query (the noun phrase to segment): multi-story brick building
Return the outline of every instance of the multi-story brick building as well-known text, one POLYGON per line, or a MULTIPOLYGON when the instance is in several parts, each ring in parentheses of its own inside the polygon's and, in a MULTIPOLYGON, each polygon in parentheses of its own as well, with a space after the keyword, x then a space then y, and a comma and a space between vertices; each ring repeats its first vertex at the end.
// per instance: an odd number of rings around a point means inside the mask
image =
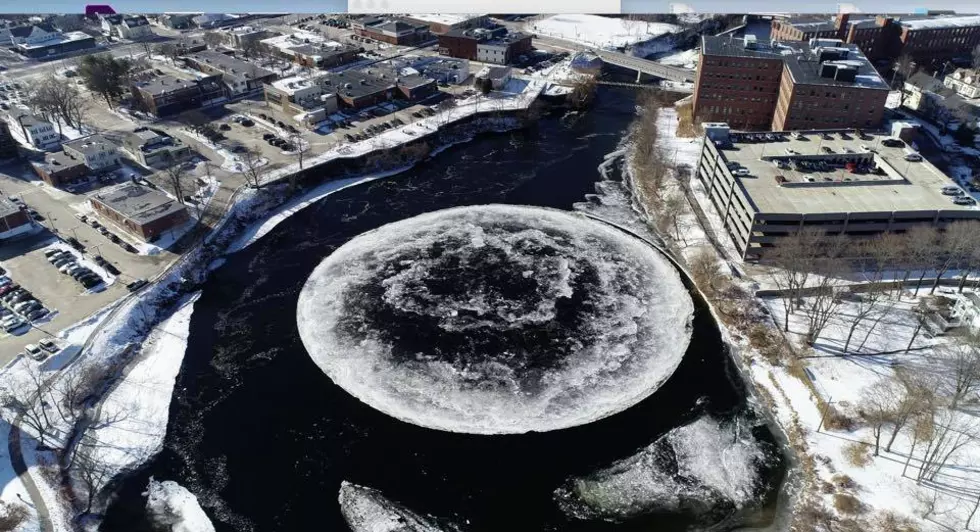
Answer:
POLYGON ((197 78, 191 78, 185 75, 169 74, 164 74, 133 84, 131 90, 134 97, 146 111, 157 116, 167 116, 179 113, 186 110, 198 108, 211 102, 223 98, 226 90, 223 83, 221 74, 203 75, 197 78))
POLYGON ((427 25, 431 33, 438 35, 456 29, 466 29, 483 27, 489 25, 489 19, 487 15, 456 14, 442 13, 440 14, 412 14, 405 17, 409 20, 421 24, 427 25))
POLYGON ((369 16, 358 19, 351 20, 351 29, 360 36, 390 44, 403 45, 416 45, 431 41, 433 37, 429 30, 428 25, 419 23, 403 18, 386 18, 369 16))
POLYGON ((185 206, 170 196, 136 183, 128 182, 110 188, 93 195, 90 201, 92 208, 99 216, 142 240, 153 241, 166 232, 188 221, 190 217, 185 206))
POLYGON ((751 130, 774 130, 854 127, 874 128, 880 125, 889 88, 855 45, 843 45, 839 40, 815 39, 809 43, 793 42, 778 43, 758 41, 751 34, 743 39, 724 37, 703 37, 692 110, 699 122, 725 122, 738 129, 751 130))
POLYGON ((774 18, 771 27, 771 39, 781 41, 807 41, 813 38, 836 38, 859 47, 864 55, 873 61, 893 59, 904 53, 910 54, 921 65, 940 59, 948 59, 959 55, 968 56, 970 50, 980 43, 980 16, 932 16, 928 15, 894 16, 882 15, 870 16, 839 14, 833 17, 821 16, 811 16, 788 18, 774 18))

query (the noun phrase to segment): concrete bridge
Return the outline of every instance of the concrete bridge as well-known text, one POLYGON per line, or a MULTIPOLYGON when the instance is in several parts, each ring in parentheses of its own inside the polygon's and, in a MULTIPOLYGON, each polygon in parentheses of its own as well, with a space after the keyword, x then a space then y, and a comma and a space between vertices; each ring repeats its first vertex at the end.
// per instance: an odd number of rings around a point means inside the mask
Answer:
POLYGON ((602 50, 592 50, 605 63, 637 71, 637 83, 644 74, 678 82, 693 82, 695 78, 695 72, 682 68, 664 65, 655 62, 616 51, 602 50))

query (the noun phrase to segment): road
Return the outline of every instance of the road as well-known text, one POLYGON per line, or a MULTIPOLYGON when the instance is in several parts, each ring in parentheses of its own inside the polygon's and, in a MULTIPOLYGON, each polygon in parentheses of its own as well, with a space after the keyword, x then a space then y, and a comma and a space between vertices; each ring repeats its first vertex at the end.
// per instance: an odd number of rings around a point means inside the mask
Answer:
POLYGON ((174 37, 164 36, 158 36, 151 41, 132 43, 114 43, 110 45, 98 47, 89 52, 70 57, 43 62, 27 61, 8 65, 8 69, 0 74, 0 79, 19 80, 41 74, 46 74, 65 69, 85 55, 107 52, 118 58, 123 57, 133 57, 145 53, 146 43, 155 46, 161 43, 173 41, 174 37))

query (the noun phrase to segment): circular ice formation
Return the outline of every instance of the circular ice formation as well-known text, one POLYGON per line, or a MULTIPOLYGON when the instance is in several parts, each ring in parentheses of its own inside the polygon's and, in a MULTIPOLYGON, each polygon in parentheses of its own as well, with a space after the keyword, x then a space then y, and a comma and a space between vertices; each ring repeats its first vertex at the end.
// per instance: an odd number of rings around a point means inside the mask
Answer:
POLYGON ((368 405, 396 418, 425 427, 457 432, 495 434, 554 430, 588 423, 624 410, 652 394, 677 368, 690 342, 694 305, 674 266, 652 246, 606 225, 577 215, 549 209, 494 205, 447 209, 392 223, 352 239, 321 262, 306 282, 298 302, 298 332, 315 363, 337 384, 368 405))

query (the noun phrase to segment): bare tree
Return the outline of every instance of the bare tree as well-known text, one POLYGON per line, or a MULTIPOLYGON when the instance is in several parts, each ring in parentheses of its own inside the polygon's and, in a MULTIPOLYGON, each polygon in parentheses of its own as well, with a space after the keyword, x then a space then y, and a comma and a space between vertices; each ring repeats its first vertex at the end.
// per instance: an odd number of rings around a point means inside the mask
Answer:
POLYGON ((241 155, 240 159, 242 164, 242 172, 246 182, 250 186, 254 188, 261 188, 262 167, 264 162, 257 147, 253 147, 244 151, 241 155))
POLYGON ((717 258, 712 250, 708 248, 701 248, 688 261, 690 271, 695 284, 708 293, 714 291, 718 282, 722 277, 717 258))
POLYGON ((225 39, 223 35, 218 32, 210 31, 204 33, 203 38, 206 45, 210 48, 216 48, 222 44, 223 44, 225 39))
POLYGON ((949 224, 940 234, 935 265, 936 276, 929 294, 933 294, 938 286, 940 280, 950 269, 963 264, 967 257, 974 253, 974 247, 978 245, 978 240, 980 233, 980 222, 970 221, 960 221, 949 224))
POLYGON ((30 512, 27 507, 23 504, 0 501, 0 531, 11 531, 18 530, 21 524, 30 518, 30 512))
POLYGON ((252 59, 260 57, 262 53, 262 46, 258 41, 249 39, 242 43, 241 49, 243 56, 247 59, 252 59))
MULTIPOLYGON (((813 274, 819 270, 829 271, 839 255, 841 240, 837 237, 831 237, 821 230, 813 228, 805 228, 783 238, 768 258, 771 264, 768 272, 776 287, 784 292, 783 303, 785 312, 784 331, 789 331, 789 316, 794 313, 797 304, 802 304, 805 290, 813 274)), ((840 297, 836 290, 832 290, 828 280, 823 282, 822 297, 840 297)), ((820 305, 835 303, 833 300, 823 300, 820 305)))
MULTIPOLYGON (((902 53, 896 60, 894 64, 894 73, 902 76, 903 82, 909 78, 910 78, 916 67, 916 64, 912 56, 907 53, 902 53)), ((893 76, 893 85, 894 83, 894 74, 893 76)))
POLYGON ((61 419, 69 425, 74 425, 87 408, 89 402, 97 393, 99 389, 103 384, 102 375, 99 369, 95 365, 82 369, 75 369, 64 372, 58 380, 53 383, 52 387, 56 394, 56 400, 52 401, 54 407, 61 419))
POLYGON ((184 196, 186 172, 183 163, 175 161, 165 168, 163 173, 179 203, 184 204, 185 202, 184 196))
POLYGON ((589 107, 594 99, 597 91, 597 81, 593 76, 588 76, 581 79, 575 83, 570 94, 568 95, 567 100, 572 108, 581 110, 589 107))
POLYGON ((885 447, 886 453, 890 451, 898 435, 915 417, 932 410, 935 404, 935 396, 930 381, 923 375, 906 371, 897 371, 896 376, 900 392, 891 414, 892 430, 885 447))
POLYGON ((74 463, 71 472, 76 483, 84 494, 84 501, 85 505, 82 511, 85 515, 91 513, 101 493, 112 478, 115 472, 104 460, 100 460, 94 453, 92 449, 88 449, 87 452, 80 453, 74 463))
POLYGON ((942 386, 949 398, 951 409, 955 409, 962 400, 980 391, 980 334, 971 331, 960 335, 958 341, 942 344, 937 347, 942 373, 942 386))
POLYGON ((23 378, 18 379, 12 378, 6 380, 0 388, 0 407, 11 415, 10 422, 20 417, 20 422, 33 430, 40 446, 44 446, 53 426, 47 407, 50 388, 43 377, 42 373, 36 365, 29 364, 23 373, 23 378))
POLYGON ((180 50, 176 44, 172 43, 162 43, 156 47, 156 53, 165 57, 169 58, 174 65, 176 65, 176 60, 180 55, 180 50))
POLYGON ((49 74, 34 83, 29 90, 27 102, 32 111, 49 121, 57 124, 60 136, 62 132, 62 126, 81 127, 81 122, 85 107, 82 96, 76 85, 68 79, 49 74))
POLYGON ((886 295, 886 291, 887 285, 879 280, 876 281, 869 281, 861 292, 850 291, 853 297, 849 299, 856 300, 857 304, 853 308, 851 323, 843 348, 843 353, 847 353, 854 333, 858 326, 878 308, 878 305, 886 295))
POLYGON ((896 403, 900 401, 902 392, 901 387, 892 380, 886 379, 877 382, 863 392, 863 396, 858 408, 860 417, 871 430, 874 438, 874 457, 879 455, 881 439, 884 429, 894 418, 894 410, 896 403))
POLYGON ((906 353, 910 351, 915 341, 923 326, 927 323, 929 314, 931 310, 928 305, 928 300, 922 299, 912 310, 916 322, 916 326, 905 350, 906 353))
POLYGON ((822 275, 819 279, 817 285, 808 294, 804 307, 808 327, 805 340, 808 345, 814 345, 821 332, 824 330, 830 319, 837 311, 843 302, 843 290, 838 279, 829 275, 822 275))
POLYGON ((964 416, 955 411, 943 408, 937 408, 933 417, 934 431, 921 460, 921 465, 917 477, 917 481, 929 480, 933 481, 941 470, 955 454, 967 445, 976 440, 978 432, 978 422, 973 416, 964 416))
POLYGON ((908 279, 912 270, 917 270, 921 272, 916 283, 915 295, 917 295, 923 281, 933 263, 939 244, 939 234, 935 227, 920 225, 910 228, 905 234, 905 254, 904 261, 908 268, 904 276, 904 280, 908 279))
POLYGON ((686 201, 682 194, 675 192, 667 195, 663 202, 659 205, 656 211, 658 230, 663 234, 669 235, 672 233, 673 238, 680 240, 682 237, 679 226, 679 219, 684 212, 686 207, 686 201))
POLYGON ((310 148, 309 143, 304 140, 303 135, 299 133, 290 134, 289 140, 295 149, 295 153, 298 159, 300 169, 303 169, 304 157, 310 148))

